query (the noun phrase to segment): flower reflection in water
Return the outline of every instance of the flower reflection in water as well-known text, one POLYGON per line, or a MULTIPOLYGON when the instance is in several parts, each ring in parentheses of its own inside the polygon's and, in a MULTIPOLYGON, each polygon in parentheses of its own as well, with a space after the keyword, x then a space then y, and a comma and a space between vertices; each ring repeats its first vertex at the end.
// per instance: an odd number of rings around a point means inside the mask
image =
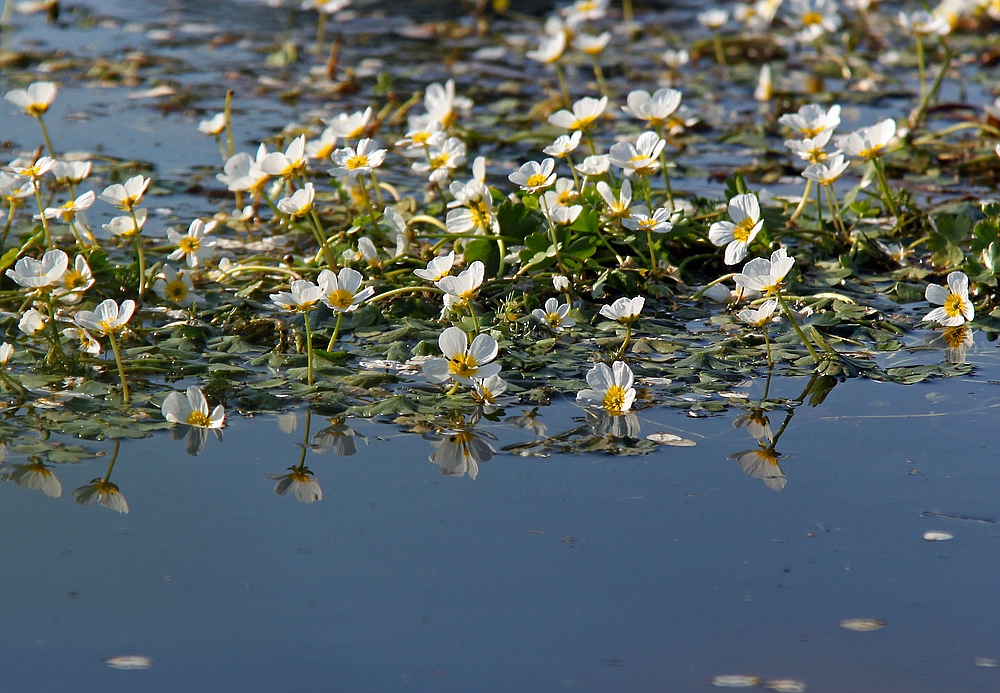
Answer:
POLYGON ((78 488, 73 491, 74 500, 81 504, 88 504, 96 501, 100 505, 111 509, 123 514, 129 513, 129 507, 127 502, 120 492, 118 486, 109 480, 116 462, 120 447, 120 441, 116 439, 114 450, 106 473, 103 478, 95 478, 90 483, 78 488))
POLYGON ((973 330, 967 326, 946 327, 942 331, 930 333, 924 337, 927 345, 936 348, 945 349, 945 359, 950 363, 960 364, 965 363, 967 353, 974 343, 973 330))
MULTIPOLYGON (((311 503, 322 500, 323 496, 321 486, 305 463, 306 453, 316 445, 315 438, 312 447, 309 443, 311 422, 311 411, 306 409, 305 428, 303 439, 299 446, 301 450, 299 463, 288 468, 288 474, 268 474, 267 478, 278 482, 274 488, 274 494, 283 496, 294 493, 297 500, 304 503, 311 503)), ((279 425, 284 432, 293 432, 297 426, 297 417, 293 415, 279 418, 279 425)), ((352 440, 353 451, 347 454, 356 453, 356 445, 352 440)), ((323 431, 316 435, 318 439, 323 431)))
POLYGON ((778 463, 779 455, 772 447, 768 447, 762 444, 758 449, 745 450, 730 455, 728 459, 736 459, 741 469, 752 477, 760 479, 772 490, 779 491, 785 487, 787 480, 778 463))
POLYGON ((332 449, 336 455, 345 457, 355 455, 358 450, 358 441, 368 444, 368 438, 360 435, 351 427, 347 426, 343 417, 338 417, 329 420, 331 425, 317 432, 313 438, 310 447, 312 451, 318 454, 324 453, 332 449))
POLYGON ((50 467, 46 465, 41 461, 34 461, 27 464, 14 464, 4 467, 1 477, 4 481, 11 481, 24 488, 40 490, 48 497, 57 498, 62 495, 62 486, 50 467))
POLYGON ((823 402, 838 382, 835 377, 812 375, 799 397, 793 399, 769 400, 768 396, 771 380, 769 373, 761 400, 749 405, 746 411, 733 420, 733 427, 745 429, 758 442, 758 447, 737 452, 727 458, 736 460, 743 471, 752 477, 763 481, 766 486, 776 491, 782 490, 787 484, 787 479, 778 461, 783 457, 776 449, 779 440, 788 426, 798 406, 807 401, 810 406, 817 406, 823 402), (773 432, 770 425, 770 411, 785 411, 785 417, 777 431, 773 432))
POLYGON ((476 431, 473 426, 463 422, 453 428, 443 430, 429 437, 435 449, 428 459, 442 468, 443 473, 460 477, 466 474, 474 481, 477 477, 480 463, 490 460, 496 452, 488 440, 496 440, 495 436, 483 431, 476 431))
POLYGON ((586 413, 587 421, 593 431, 594 435, 603 438, 638 438, 641 428, 638 417, 634 413, 611 414, 603 411, 587 409, 586 413))

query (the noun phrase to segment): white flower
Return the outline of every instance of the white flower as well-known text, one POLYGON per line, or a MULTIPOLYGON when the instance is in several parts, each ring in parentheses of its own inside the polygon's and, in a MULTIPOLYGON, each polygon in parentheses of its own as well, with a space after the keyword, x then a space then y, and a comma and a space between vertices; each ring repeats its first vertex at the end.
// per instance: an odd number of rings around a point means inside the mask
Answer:
POLYGON ((277 206, 280 211, 292 217, 301 217, 307 215, 313 208, 315 196, 315 190, 312 182, 307 182, 304 187, 296 191, 290 196, 278 200, 277 206))
POLYGON ((623 297, 618 299, 609 305, 602 306, 599 312, 600 315, 623 324, 626 324, 637 320, 643 307, 645 298, 640 296, 632 298, 623 297))
POLYGON ((362 111, 349 114, 340 114, 332 120, 328 120, 324 121, 335 136, 341 139, 348 140, 352 140, 360 138, 365 132, 373 116, 373 110, 371 106, 362 111))
POLYGON ((828 110, 817 104, 808 104, 799 108, 796 114, 784 114, 777 121, 790 128, 798 135, 803 138, 813 138, 824 132, 835 130, 841 122, 840 113, 842 108, 838 105, 833 105, 828 110))
POLYGON ((580 143, 582 136, 582 131, 576 130, 569 135, 561 135, 550 145, 543 149, 543 153, 556 158, 564 158, 576 150, 580 143))
POLYGON ((485 267, 483 263, 477 260, 470 264, 468 268, 455 276, 445 276, 435 282, 436 286, 445 292, 447 300, 450 296, 452 305, 463 305, 475 297, 484 279, 485 267))
POLYGON ((543 190, 553 184, 557 178, 554 172, 555 161, 551 158, 546 158, 540 163, 533 161, 529 161, 520 166, 518 170, 508 175, 510 181, 520 186, 523 191, 533 193, 543 190))
POLYGON ((935 284, 928 285, 925 291, 925 297, 928 302, 942 306, 934 309, 924 316, 925 321, 935 321, 946 327, 952 327, 961 325, 975 317, 974 307, 969 298, 969 279, 963 272, 953 271, 947 277, 948 288, 935 284))
POLYGON ((769 101, 773 95, 773 91, 772 72, 770 63, 766 63, 761 68, 759 73, 758 82, 754 92, 754 98, 756 101, 763 102, 769 101))
POLYGON ((365 138, 360 140, 356 149, 349 147, 336 150, 332 156, 332 160, 338 167, 329 171, 330 175, 341 178, 345 177, 354 178, 371 173, 374 168, 378 168, 383 163, 387 150, 379 148, 378 142, 372 139, 365 138))
POLYGON ((259 163, 260 169, 267 174, 288 180, 304 173, 307 165, 307 160, 305 155, 306 139, 304 135, 300 135, 292 140, 284 153, 274 152, 267 154, 259 163))
POLYGON ((455 260, 455 252, 451 251, 446 255, 439 256, 434 258, 428 262, 426 269, 420 269, 414 270, 414 274, 419 277, 428 281, 436 282, 449 275, 455 260))
POLYGON ((785 248, 779 248, 772 253, 769 261, 762 258, 754 258, 745 265, 742 273, 734 275, 734 279, 738 287, 765 293, 777 293, 780 289, 782 281, 795 262, 794 258, 788 256, 785 248))
POLYGON ((480 433, 470 428, 462 428, 457 430, 444 432, 431 442, 435 449, 428 459, 441 467, 444 474, 461 477, 467 474, 473 481, 477 477, 480 463, 487 461, 497 452, 485 438, 486 433, 480 433))
POLYGON ((65 271, 60 279, 60 286, 53 292, 63 304, 76 304, 82 299, 83 295, 95 282, 87 260, 83 255, 76 255, 73 268, 65 271))
POLYGON ((498 374, 501 369, 499 364, 491 362, 498 356, 498 343, 491 335, 483 333, 476 336, 470 346, 466 333, 458 327, 449 327, 443 331, 439 338, 439 346, 445 358, 433 358, 424 363, 423 372, 430 382, 441 383, 451 379, 464 384, 470 384, 473 378, 485 379, 498 374))
POLYGON ((826 163, 815 163, 810 165, 803 171, 801 175, 806 178, 824 185, 829 185, 836 181, 846 170, 849 165, 843 154, 838 153, 826 163))
POLYGON ((610 163, 615 166, 621 168, 626 176, 630 176, 634 174, 643 175, 649 175, 656 172, 660 166, 658 159, 665 145, 665 141, 654 131, 646 131, 638 137, 635 144, 628 142, 618 142, 611 146, 609 151, 610 163))
POLYGON ((749 244, 753 241, 762 228, 763 222, 760 218, 760 210, 757 198, 752 194, 740 194, 731 199, 729 203, 729 215, 732 221, 721 221, 713 223, 709 230, 709 239, 716 246, 726 245, 724 260, 725 264, 730 265, 738 263, 745 258, 749 244))
POLYGON ((215 227, 217 223, 213 220, 206 224, 201 219, 195 219, 190 224, 187 233, 182 234, 173 229, 168 229, 167 234, 169 242, 178 246, 167 258, 176 261, 185 259, 189 267, 198 267, 203 259, 210 257, 216 244, 216 240, 207 236, 215 227))
POLYGON ((365 277, 359 272, 351 268, 342 268, 338 275, 330 270, 323 270, 318 277, 318 283, 322 291, 322 301, 333 311, 339 313, 354 311, 366 300, 373 295, 374 290, 371 286, 361 290, 360 286, 365 277))
POLYGON ((147 209, 141 208, 133 210, 134 220, 132 215, 124 215, 112 218, 109 223, 103 225, 104 229, 117 236, 128 238, 132 237, 140 233, 147 219, 147 209))
POLYGON ((200 132, 206 135, 210 135, 214 136, 219 134, 226 128, 225 112, 218 112, 210 118, 199 122, 197 127, 200 132))
MULTIPOLYGON (((46 219, 55 219, 57 218, 65 223, 70 223, 75 219, 78 212, 88 209, 93 205, 96 197, 94 191, 88 191, 79 196, 74 200, 69 201, 58 207, 49 207, 45 208, 43 214, 46 219)), ((35 215, 37 219, 41 215, 35 215)))
POLYGON ((737 318, 743 322, 754 327, 761 327, 765 324, 770 321, 778 306, 778 301, 775 299, 769 299, 756 309, 745 309, 737 313, 737 318))
POLYGON ((659 129, 668 123, 670 117, 679 107, 682 96, 681 92, 670 88, 658 89, 651 96, 648 92, 641 90, 634 90, 627 95, 627 105, 621 108, 625 113, 635 118, 646 121, 648 127, 659 129))
POLYGON ((201 390, 195 386, 189 386, 184 394, 177 392, 171 392, 164 400, 161 408, 162 414, 166 420, 172 423, 186 424, 193 427, 209 429, 217 429, 222 428, 225 418, 224 408, 221 404, 216 406, 210 414, 207 401, 201 390))
POLYGON ((102 335, 110 335, 121 330, 131 318, 135 309, 135 302, 130 299, 123 301, 120 307, 113 299, 107 299, 98 305, 95 311, 80 310, 74 318, 77 325, 83 328, 102 335))
POLYGON ((662 55, 663 60, 668 69, 672 70, 676 70, 690 62, 690 53, 685 49, 667 49, 662 55))
POLYGON ((610 414, 621 414, 630 410, 637 393, 633 387, 634 376, 627 364, 621 361, 615 361, 610 369, 606 364, 601 363, 595 364, 587 374, 586 379, 590 387, 577 393, 577 401, 585 405, 600 408, 610 414))
POLYGON ((729 12, 723 9, 711 9, 698 13, 696 16, 698 22, 704 27, 714 31, 719 29, 725 25, 729 18, 729 12))
POLYGON ((32 335, 44 328, 46 319, 38 310, 31 308, 24 313, 20 319, 18 325, 21 332, 27 335, 32 335))
POLYGON ((623 225, 627 228, 631 230, 647 233, 666 233, 673 229, 673 225, 670 220, 671 212, 662 207, 655 210, 651 216, 643 212, 637 212, 632 214, 627 218, 623 220, 623 225))
POLYGON ((526 52, 526 57, 544 64, 551 64, 556 62, 561 57, 565 50, 567 43, 566 31, 560 30, 556 32, 546 34, 541 40, 536 50, 526 52))
POLYGON ((825 148, 832 136, 834 130, 825 130, 812 137, 807 137, 801 140, 795 139, 786 140, 784 144, 801 159, 812 163, 816 163, 825 160, 828 156, 825 148))
POLYGON ((605 49, 610 42, 612 35, 608 30, 598 35, 594 35, 582 33, 576 35, 573 40, 573 46, 585 54, 591 56, 597 56, 605 49))
POLYGON ((183 270, 179 271, 168 265, 163 265, 161 272, 162 276, 156 279, 152 286, 154 293, 163 300, 167 300, 178 305, 185 306, 204 303, 204 299, 195 293, 192 279, 189 273, 183 270))
POLYGON ((91 336, 87 330, 79 327, 67 327, 62 330, 62 334, 72 343, 75 349, 79 352, 95 355, 101 353, 101 347, 98 341, 91 336))
POLYGON ((896 129, 896 122, 890 118, 868 127, 863 128, 838 139, 836 145, 847 156, 871 159, 881 154, 894 136, 896 129))
POLYGON ((132 210, 141 203, 144 195, 150 183, 150 179, 137 175, 126 180, 124 184, 114 184, 107 187, 97 198, 114 205, 124 212, 132 210))
POLYGON ((429 84, 425 92, 424 105, 429 118, 440 123, 443 128, 449 128, 456 122, 459 112, 467 113, 472 107, 473 103, 470 98, 456 96, 454 79, 450 79, 443 85, 436 83, 429 84))
POLYGON ((539 308, 532 311, 532 315, 538 322, 547 327, 553 332, 560 332, 564 329, 574 326, 576 321, 572 318, 568 317, 571 307, 569 303, 560 304, 558 300, 554 298, 548 298, 543 308, 539 308))
POLYGON ((6 366, 12 357, 14 352, 14 348, 12 344, 5 342, 0 345, 0 366, 6 366))
POLYGON ((90 175, 92 168, 92 162, 88 161, 56 161, 50 171, 58 183, 78 185, 90 175))
POLYGON ((305 149, 306 157, 310 159, 324 160, 331 157, 338 139, 332 129, 328 127, 322 131, 319 138, 307 142, 305 149))
POLYGON ((16 89, 5 94, 4 99, 20 108, 24 113, 33 117, 38 117, 46 112, 56 96, 57 88, 53 82, 34 82, 25 89, 16 89))
POLYGON ((593 177, 602 175, 608 171, 610 166, 610 156, 606 154, 601 155, 595 155, 587 156, 580 164, 575 167, 577 171, 586 176, 593 177))
POLYGON ((553 287, 554 287, 556 291, 567 291, 570 286, 570 281, 566 276, 562 275, 554 275, 552 278, 553 287))
POLYGON ((588 97, 581 98, 572 105, 572 111, 563 109, 553 114, 548 118, 548 122, 557 127, 572 131, 585 131, 591 129, 596 121, 606 110, 608 99, 606 96, 599 99, 588 97))
POLYGON ((498 375, 495 374, 488 377, 477 377, 472 379, 472 398, 483 407, 486 413, 492 413, 495 409, 497 398, 507 390, 508 384, 498 375))
POLYGON ((314 308, 319 301, 323 299, 324 291, 319 285, 304 279, 292 280, 289 292, 280 291, 269 296, 272 302, 280 309, 291 312, 306 312, 314 308))
POLYGON ((62 250, 56 249, 45 252, 40 260, 28 257, 23 257, 19 259, 13 268, 6 270, 6 275, 22 287, 43 291, 55 286, 62 278, 68 267, 69 262, 68 255, 62 250))
POLYGON ((943 36, 951 33, 951 25, 946 17, 942 14, 933 13, 926 10, 917 10, 909 14, 901 10, 898 16, 901 27, 905 30, 921 36, 929 36, 934 35, 943 36))

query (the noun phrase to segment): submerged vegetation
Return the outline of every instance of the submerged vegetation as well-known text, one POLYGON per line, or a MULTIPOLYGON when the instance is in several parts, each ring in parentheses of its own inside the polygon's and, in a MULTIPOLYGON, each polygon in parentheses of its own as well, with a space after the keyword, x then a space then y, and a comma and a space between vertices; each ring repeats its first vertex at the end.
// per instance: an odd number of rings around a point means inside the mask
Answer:
MULTIPOLYGON (((4 330, 0 359, 5 408, 0 435, 9 442, 34 430, 93 438, 141 437, 176 424, 189 426, 188 450, 196 454, 229 411, 275 411, 303 401, 344 430, 349 417, 381 417, 435 438, 433 460, 451 473, 469 473, 495 450, 475 422, 508 418, 529 431, 538 408, 561 396, 574 397, 588 411, 581 431, 509 447, 522 454, 583 449, 646 453, 659 443, 637 438, 634 410, 663 405, 685 407, 695 416, 724 410, 734 400, 731 390, 747 377, 777 374, 809 378, 799 400, 758 402, 737 420, 760 444, 734 456, 744 470, 778 489, 783 481, 767 411, 819 403, 841 377, 907 382, 970 372, 963 360, 974 330, 999 331, 1000 203, 990 200, 998 165, 1000 104, 946 101, 942 94, 968 82, 985 94, 986 34, 1000 27, 992 4, 946 1, 932 12, 886 4, 764 0, 688 17, 688 26, 652 8, 579 0, 544 20, 502 13, 408 27, 406 40, 434 39, 426 59, 465 57, 484 77, 445 76, 406 93, 389 58, 369 79, 342 65, 343 55, 364 53, 366 9, 336 1, 289 8, 297 25, 259 45, 261 69, 281 71, 287 100, 323 101, 322 116, 307 108, 278 133, 251 132, 255 146, 238 152, 242 94, 231 89, 219 113, 206 112, 190 138, 223 154, 201 214, 161 233, 149 230, 153 201, 173 184, 148 171, 79 155, 47 118, 64 76, 53 66, 40 82, 31 54, 2 53, 18 86, 5 92, 6 105, 39 122, 38 141, 23 141, 0 173, 4 330), (934 348, 938 364, 893 366, 892 354, 934 348), (351 30, 330 38, 330 17, 351 30), (857 128, 841 128, 848 110, 857 128)), ((317 501, 322 495, 302 457, 274 490, 317 501)), ((123 509, 107 476, 82 496, 123 509)), ((68 454, 53 444, 43 454, 68 454)))

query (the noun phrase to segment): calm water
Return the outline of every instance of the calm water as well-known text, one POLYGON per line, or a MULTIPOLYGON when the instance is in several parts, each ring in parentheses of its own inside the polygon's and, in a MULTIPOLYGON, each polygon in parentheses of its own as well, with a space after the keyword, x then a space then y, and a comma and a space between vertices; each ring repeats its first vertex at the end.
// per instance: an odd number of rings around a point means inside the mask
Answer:
MULTIPOLYGON (((71 491, 105 475, 113 450, 111 443, 87 443, 105 456, 54 467, 63 491, 58 499, 9 483, 0 484, 4 596, 0 624, 1 691, 166 691, 685 691, 711 690, 716 675, 742 675, 801 681, 812 691, 984 692, 1000 690, 1000 607, 994 597, 1000 570, 1000 529, 996 495, 1000 480, 992 439, 1000 405, 998 348, 980 335, 966 358, 977 366, 975 376, 903 387, 858 380, 839 384, 819 407, 797 406, 778 443, 786 485, 777 493, 729 457, 757 446, 745 430, 732 426, 738 412, 699 420, 667 407, 639 411, 639 437, 666 431, 696 444, 663 447, 649 456, 561 455, 522 457, 500 449, 536 436, 512 425, 480 424, 496 454, 480 463, 477 478, 441 470, 441 443, 376 422, 352 421, 358 452, 306 450, 305 461, 322 490, 322 501, 307 503, 273 493, 278 477, 302 459, 303 443, 330 424, 318 415, 244 417, 231 410, 223 443, 212 438, 197 458, 167 434, 121 444, 111 475, 131 509, 128 515, 74 502, 71 491), (107 663, 127 654, 150 658, 142 670, 117 670, 107 663), (839 625, 850 618, 878 619, 884 628, 856 633, 839 625), (926 541, 930 530, 954 535, 948 542, 926 541)), ((219 159, 212 141, 193 133, 197 119, 219 107, 225 87, 219 77, 252 57, 240 41, 209 49, 202 37, 218 29, 247 34, 284 14, 249 4, 226 3, 211 11, 166 2, 151 22, 183 42, 160 51, 199 68, 172 78, 198 90, 197 107, 161 115, 148 100, 128 100, 129 89, 66 84, 50 119, 58 144, 154 163, 158 181, 210 180, 219 159)), ((122 54, 148 42, 139 5, 88 3, 98 13, 123 20, 95 28, 54 30, 35 19, 20 18, 17 41, 51 47, 60 42, 78 55, 122 54)), ((246 94, 238 106, 246 142, 257 141, 317 102, 295 107, 246 94)), ((547 436, 581 426, 584 414, 567 400, 539 412, 547 436)), ((35 124, 3 107, 2 137, 16 143, 35 142, 35 124)), ((205 199, 162 191, 161 204, 181 216, 205 212, 205 199)), ((776 378, 769 396, 796 398, 805 382, 776 378)), ((897 363, 938 362, 942 351, 895 355, 897 363)), ((765 383, 756 380, 738 391, 760 399, 765 383)), ((769 415, 776 431, 787 416, 780 408, 769 415)), ((26 463, 23 455, 8 452, 7 465, 26 463)))

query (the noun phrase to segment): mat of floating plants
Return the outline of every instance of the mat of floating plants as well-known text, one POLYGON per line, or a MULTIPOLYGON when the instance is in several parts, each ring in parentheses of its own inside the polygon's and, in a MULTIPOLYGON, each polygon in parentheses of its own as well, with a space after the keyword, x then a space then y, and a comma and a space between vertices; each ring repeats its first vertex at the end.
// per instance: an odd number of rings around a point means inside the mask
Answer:
POLYGON ((998 472, 993 442, 999 414, 1000 100, 1000 9, 991 1, 762 0, 729 4, 588 0, 557 5, 528 1, 222 0, 218 3, 0 0, 0 467, 7 593, 0 633, 5 690, 689 691, 744 687, 780 691, 994 691, 1000 689, 998 472))

